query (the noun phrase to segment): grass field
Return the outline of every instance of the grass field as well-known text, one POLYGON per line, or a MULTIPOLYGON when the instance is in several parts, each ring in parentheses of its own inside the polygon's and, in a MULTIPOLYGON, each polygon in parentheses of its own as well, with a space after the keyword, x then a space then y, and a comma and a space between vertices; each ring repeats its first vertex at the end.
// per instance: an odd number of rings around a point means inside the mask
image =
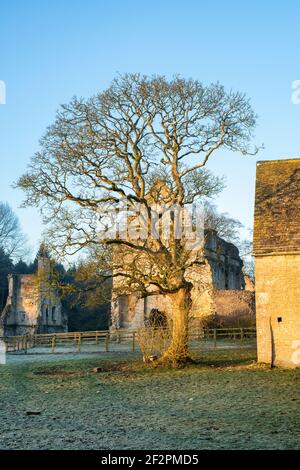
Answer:
POLYGON ((179 370, 153 369, 146 368, 134 353, 116 353, 75 356, 47 356, 48 360, 41 362, 27 356, 0 367, 0 449, 219 449, 300 449, 300 369, 295 370, 271 369, 256 364, 254 350, 218 350, 199 353, 199 363, 179 370), (93 367, 101 367, 102 371, 98 373, 93 372, 93 367), (27 415, 26 412, 41 412, 37 415, 27 415))

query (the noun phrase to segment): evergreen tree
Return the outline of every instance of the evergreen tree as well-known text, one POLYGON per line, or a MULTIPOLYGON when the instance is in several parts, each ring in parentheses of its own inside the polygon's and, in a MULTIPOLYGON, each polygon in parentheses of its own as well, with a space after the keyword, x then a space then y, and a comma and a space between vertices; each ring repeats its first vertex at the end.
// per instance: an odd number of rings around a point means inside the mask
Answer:
POLYGON ((6 254, 2 248, 0 248, 0 311, 2 311, 6 303, 8 291, 8 274, 12 273, 13 271, 13 265, 12 261, 8 255, 6 254))
POLYGON ((14 269, 14 273, 17 274, 29 274, 30 272, 30 266, 25 262, 21 259, 15 264, 14 269))

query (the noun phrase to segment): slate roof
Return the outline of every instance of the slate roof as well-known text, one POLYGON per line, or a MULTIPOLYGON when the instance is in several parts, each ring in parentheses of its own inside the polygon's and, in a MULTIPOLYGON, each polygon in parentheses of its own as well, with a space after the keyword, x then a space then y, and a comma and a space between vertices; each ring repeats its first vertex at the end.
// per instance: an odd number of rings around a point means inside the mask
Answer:
POLYGON ((265 255, 273 253, 281 253, 300 252, 300 157, 295 159, 281 160, 261 161, 257 163, 255 206, 253 251, 254 255, 265 255))

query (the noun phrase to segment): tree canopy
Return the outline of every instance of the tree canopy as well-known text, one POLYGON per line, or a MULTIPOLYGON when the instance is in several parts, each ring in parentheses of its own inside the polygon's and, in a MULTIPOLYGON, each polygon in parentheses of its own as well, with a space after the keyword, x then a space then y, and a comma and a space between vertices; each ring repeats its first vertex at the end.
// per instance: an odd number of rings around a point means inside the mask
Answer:
POLYGON ((22 231, 18 218, 11 208, 8 203, 0 202, 0 246, 8 256, 14 259, 18 259, 27 254, 28 249, 26 245, 26 238, 22 231))
POLYGON ((26 192, 25 205, 39 206, 48 226, 47 237, 57 252, 64 254, 76 252, 84 248, 104 244, 118 247, 118 256, 113 257, 113 265, 109 275, 122 279, 124 291, 129 288, 139 289, 143 295, 151 295, 154 287, 159 292, 169 296, 174 305, 173 326, 173 342, 167 356, 187 358, 187 321, 190 304, 190 293, 191 285, 187 278, 188 269, 202 262, 200 251, 192 255, 184 237, 179 238, 173 234, 175 225, 173 207, 183 208, 218 192, 222 183, 204 167, 214 154, 219 155, 222 149, 237 151, 245 155, 250 153, 249 145, 256 122, 256 117, 247 98, 240 92, 227 91, 218 83, 206 86, 196 80, 186 80, 179 77, 168 80, 162 76, 147 77, 136 74, 128 74, 116 78, 108 89, 88 99, 75 98, 59 110, 55 121, 47 130, 41 141, 40 150, 33 156, 27 172, 19 179, 18 186, 26 192), (142 238, 112 236, 110 232, 99 240, 99 229, 101 222, 107 223, 102 212, 126 199, 126 206, 134 210, 137 205, 142 209, 147 230, 163 217, 151 208, 160 204, 160 209, 171 216, 170 236, 167 241, 159 230, 142 238))

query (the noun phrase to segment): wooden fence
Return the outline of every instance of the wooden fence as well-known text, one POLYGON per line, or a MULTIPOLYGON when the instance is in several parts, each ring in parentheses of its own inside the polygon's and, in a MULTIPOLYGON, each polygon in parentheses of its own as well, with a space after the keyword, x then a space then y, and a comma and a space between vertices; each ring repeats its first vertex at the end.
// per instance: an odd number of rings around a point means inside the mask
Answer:
MULTIPOLYGON (((59 345, 72 345, 78 353, 82 351, 82 344, 99 345, 99 349, 109 353, 111 344, 126 343, 134 353, 136 349, 137 341, 137 331, 129 330, 120 330, 112 331, 102 330, 98 331, 72 332, 64 333, 37 334, 30 336, 18 336, 4 337, 0 338, 5 342, 7 352, 13 352, 22 351, 26 354, 28 350, 37 347, 45 347, 50 349, 53 354, 59 345)), ((244 327, 240 328, 224 328, 191 330, 189 337, 191 342, 207 340, 212 341, 215 348, 217 347, 217 341, 226 339, 244 341, 244 340, 256 337, 256 331, 255 327, 244 327)))
POLYGON ((4 342, 5 344, 6 352, 10 352, 23 351, 27 352, 28 346, 29 348, 30 337, 25 335, 21 336, 18 336, 0 337, 0 340, 4 342))
POLYGON ((240 328, 228 328, 206 329, 203 330, 203 339, 212 339, 215 347, 218 339, 227 339, 244 341, 246 339, 256 338, 256 327, 242 327, 240 328))

